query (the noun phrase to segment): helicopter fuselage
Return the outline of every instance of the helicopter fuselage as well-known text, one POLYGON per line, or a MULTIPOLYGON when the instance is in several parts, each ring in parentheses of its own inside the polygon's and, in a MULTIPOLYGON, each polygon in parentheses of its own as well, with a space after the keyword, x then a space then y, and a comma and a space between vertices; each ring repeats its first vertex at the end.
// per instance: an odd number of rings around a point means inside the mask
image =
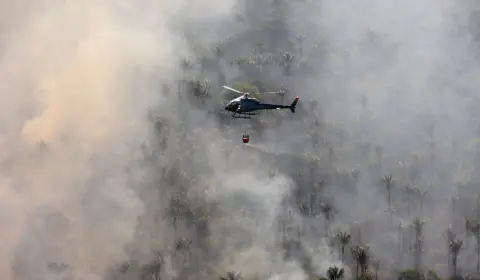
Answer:
POLYGON ((225 110, 234 113, 240 114, 247 113, 259 110, 285 109, 291 108, 290 106, 284 105, 261 103, 258 99, 249 97, 250 98, 240 97, 231 101, 225 106, 225 110))

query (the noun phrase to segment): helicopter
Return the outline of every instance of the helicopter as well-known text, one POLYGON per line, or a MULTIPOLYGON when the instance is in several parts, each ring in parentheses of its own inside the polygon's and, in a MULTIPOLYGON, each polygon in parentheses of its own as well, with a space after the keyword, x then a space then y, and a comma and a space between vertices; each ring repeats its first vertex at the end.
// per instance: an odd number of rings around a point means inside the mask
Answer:
MULTIPOLYGON (((228 102, 224 108, 227 111, 232 112, 231 117, 236 118, 251 119, 251 116, 257 115, 252 111, 262 110, 285 109, 290 109, 291 113, 295 113, 296 106, 299 100, 298 95, 290 105, 284 105, 276 104, 262 103, 256 98, 252 97, 250 93, 240 91, 227 86, 222 87, 228 90, 243 95, 228 102)), ((266 94, 285 93, 285 91, 278 91, 274 92, 265 92, 260 94, 266 94)))

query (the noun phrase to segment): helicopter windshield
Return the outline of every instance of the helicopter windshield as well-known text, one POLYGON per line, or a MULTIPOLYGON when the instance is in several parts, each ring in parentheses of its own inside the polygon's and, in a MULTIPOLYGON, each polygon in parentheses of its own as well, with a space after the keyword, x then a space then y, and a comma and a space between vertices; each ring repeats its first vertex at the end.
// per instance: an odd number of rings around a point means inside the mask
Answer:
POLYGON ((238 110, 238 109, 240 106, 240 102, 236 100, 234 100, 230 102, 225 106, 225 110, 230 111, 234 111, 238 110))
POLYGON ((256 101, 258 102, 259 100, 254 97, 252 97, 249 93, 245 93, 243 96, 244 100, 245 99, 256 101))

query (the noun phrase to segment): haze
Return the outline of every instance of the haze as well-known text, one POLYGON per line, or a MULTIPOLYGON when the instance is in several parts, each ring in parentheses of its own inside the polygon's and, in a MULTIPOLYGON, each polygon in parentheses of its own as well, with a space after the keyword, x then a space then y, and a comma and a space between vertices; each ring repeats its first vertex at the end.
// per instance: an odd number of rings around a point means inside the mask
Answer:
MULTIPOLYGON (((291 1, 275 0, 133 1, 87 0, 60 1, 0 0, 0 138, 2 175, 0 179, 0 278, 6 280, 21 279, 51 279, 61 272, 75 279, 138 279, 142 273, 155 275, 156 260, 162 279, 214 279, 232 270, 250 278, 299 280, 324 275, 330 266, 343 264, 326 231, 344 229, 353 234, 350 246, 369 243, 372 259, 381 262, 381 278, 390 277, 398 269, 412 268, 419 262, 407 252, 408 245, 398 245, 397 223, 409 223, 416 217, 426 220, 423 230, 424 241, 420 267, 445 275, 448 251, 445 230, 450 227, 467 244, 464 218, 476 220, 474 195, 479 191, 478 160, 479 115, 478 4, 472 1, 440 0, 354 0, 291 1), (284 97, 266 95, 265 101, 287 104, 300 95, 297 112, 265 112, 251 120, 236 120, 221 112, 228 95, 220 88, 224 84, 270 91, 283 85, 291 92, 284 97), (408 183, 427 193, 422 203, 401 191, 408 183), (395 183, 389 202, 381 179, 391 173, 395 183), (292 258, 284 257, 282 249, 294 243, 299 245, 292 258), (327 204, 334 207, 332 220, 318 211, 327 204), (242 145, 240 135, 250 133, 252 144, 242 145), (184 80, 199 81, 200 86, 192 90, 184 80), (285 51, 293 54, 295 60, 285 62, 285 51), (249 59, 250 64, 238 63, 239 59, 249 59)), ((474 239, 459 256, 458 274, 476 271, 474 239)), ((344 266, 349 279, 356 272, 344 266)))

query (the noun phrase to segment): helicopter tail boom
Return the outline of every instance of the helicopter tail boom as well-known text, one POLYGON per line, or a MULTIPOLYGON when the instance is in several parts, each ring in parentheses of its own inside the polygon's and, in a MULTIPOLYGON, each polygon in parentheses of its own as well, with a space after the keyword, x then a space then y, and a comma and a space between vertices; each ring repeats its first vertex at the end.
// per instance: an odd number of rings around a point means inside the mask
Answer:
POLYGON ((296 106, 299 100, 299 99, 298 95, 289 107, 292 113, 295 113, 296 106))

